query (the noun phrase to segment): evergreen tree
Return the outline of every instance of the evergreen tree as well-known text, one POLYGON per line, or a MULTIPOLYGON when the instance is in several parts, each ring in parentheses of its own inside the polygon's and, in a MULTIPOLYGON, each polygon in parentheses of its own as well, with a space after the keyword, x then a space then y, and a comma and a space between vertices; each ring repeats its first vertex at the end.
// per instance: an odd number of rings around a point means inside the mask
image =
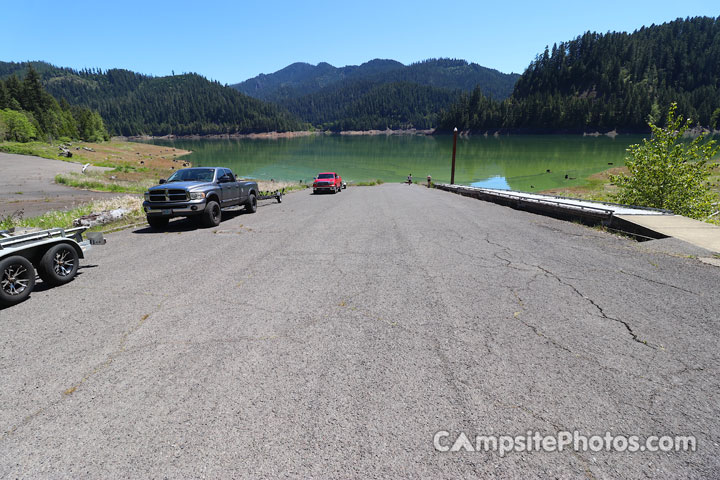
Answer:
POLYGON ((602 34, 588 32, 569 42, 563 42, 537 56, 516 83, 512 96, 503 102, 492 100, 481 105, 466 96, 459 101, 465 105, 449 108, 440 120, 440 129, 449 131, 456 126, 463 130, 528 129, 538 131, 574 131, 603 130, 648 131, 647 122, 658 123, 663 121, 662 113, 672 102, 703 126, 710 126, 718 119, 712 115, 720 106, 720 19, 699 17, 641 29, 633 33, 614 33, 602 34), (501 116, 476 114, 478 108, 504 112, 501 116), (472 111, 467 115, 458 115, 465 110, 472 111))
POLYGON ((0 140, 8 140, 24 142, 38 138, 42 139, 63 137, 76 138, 91 141, 98 141, 109 138, 101 118, 97 113, 83 107, 71 108, 68 102, 64 100, 59 103, 43 89, 38 72, 30 65, 22 82, 14 74, 5 81, 0 80, 0 104, 4 107, 2 117, 2 132, 0 132, 0 140), (81 131, 78 126, 81 120, 87 119, 81 131))

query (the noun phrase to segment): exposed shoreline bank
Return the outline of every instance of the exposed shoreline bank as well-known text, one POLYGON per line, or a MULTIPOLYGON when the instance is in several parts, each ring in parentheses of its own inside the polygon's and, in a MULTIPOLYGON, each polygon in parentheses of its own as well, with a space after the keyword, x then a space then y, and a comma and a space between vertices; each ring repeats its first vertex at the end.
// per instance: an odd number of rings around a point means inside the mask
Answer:
POLYGON ((114 141, 98 143, 76 142, 62 144, 73 156, 69 158, 58 156, 60 143, 30 142, 26 143, 0 142, 0 160, 4 163, 0 194, 0 221, 9 216, 22 217, 31 217, 51 211, 64 211, 99 199, 125 194, 141 194, 148 186, 156 184, 158 178, 166 178, 176 169, 191 165, 183 157, 192 152, 165 146, 139 143, 114 141), (93 165, 84 169, 84 164, 93 165))
MULTIPOLYGON (((115 136, 112 140, 125 141, 178 140, 223 139, 281 139, 328 135, 347 136, 403 136, 410 135, 431 136, 450 135, 454 132, 435 129, 387 129, 383 130, 373 129, 374 130, 324 131, 304 131, 276 132, 219 134, 197 135, 176 135, 172 134, 159 136, 146 135, 128 136, 115 136)), ((648 135, 650 130, 635 130, 615 129, 602 131, 598 130, 564 129, 556 130, 537 128, 505 129, 500 128, 481 131, 466 130, 457 132, 460 137, 493 137, 523 135, 540 135, 544 136, 563 135, 572 135, 594 137, 606 136, 612 138, 623 135, 648 135)), ((695 137, 701 134, 711 135, 720 135, 720 130, 712 130, 697 127, 688 131, 686 136, 695 137)))
POLYGON ((145 135, 133 136, 116 136, 111 139, 118 141, 137 141, 187 139, 187 140, 208 139, 278 139, 293 138, 313 136, 338 135, 343 136, 377 136, 384 135, 388 136, 415 135, 431 135, 435 133, 434 129, 419 130, 417 129, 411 129, 395 130, 387 129, 385 130, 347 131, 336 132, 328 131, 303 131, 281 132, 268 132, 241 134, 237 133, 233 134, 184 135, 174 135, 172 134, 160 136, 145 135))

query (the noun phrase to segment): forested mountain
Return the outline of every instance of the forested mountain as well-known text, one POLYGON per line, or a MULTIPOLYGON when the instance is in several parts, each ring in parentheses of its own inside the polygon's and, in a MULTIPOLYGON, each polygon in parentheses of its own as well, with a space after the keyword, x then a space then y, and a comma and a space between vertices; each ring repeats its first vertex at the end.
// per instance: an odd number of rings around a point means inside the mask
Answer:
POLYGON ((25 142, 35 139, 45 140, 66 138, 90 141, 107 140, 109 136, 99 114, 87 108, 69 105, 67 101, 59 102, 42 87, 39 73, 34 68, 28 67, 22 79, 14 75, 6 76, 6 80, 0 79, 0 141, 7 140, 25 142))
MULTIPOLYGON (((307 126, 290 114, 275 106, 244 95, 231 88, 209 80, 197 74, 187 74, 164 77, 153 77, 119 69, 78 71, 57 67, 41 62, 32 62, 34 66, 41 75, 43 84, 49 93, 59 99, 64 99, 71 104, 85 106, 98 111, 113 134, 131 135, 148 134, 152 135, 217 134, 300 130, 307 126)), ((10 63, 0 62, 0 77, 27 70, 28 63, 10 63)))
POLYGON ((460 97, 462 91, 470 91, 477 87, 486 95, 501 99, 509 96, 518 75, 506 74, 461 60, 433 59, 407 66, 393 60, 376 59, 358 66, 335 67, 323 62, 315 66, 298 62, 270 75, 262 75, 233 86, 242 92, 260 99, 274 102, 304 120, 324 129, 339 130, 352 130, 412 128, 431 128, 437 125, 439 112, 447 108, 460 97))
POLYGON ((266 101, 277 101, 289 99, 296 99, 304 95, 316 92, 330 85, 346 80, 362 80, 372 76, 384 74, 401 69, 406 67, 401 63, 391 60, 384 60, 376 59, 358 66, 347 66, 338 68, 322 61, 316 66, 300 62, 292 64, 272 74, 261 74, 253 78, 231 86, 244 94, 266 101))
POLYGON ((588 32, 571 41, 548 48, 533 61, 517 82, 511 97, 503 101, 491 100, 479 89, 466 95, 443 116, 439 129, 450 131, 454 126, 462 130, 483 131, 500 129, 540 131, 575 131, 602 130, 647 131, 647 121, 660 122, 670 103, 677 102, 679 112, 704 126, 717 128, 720 115, 720 18, 698 17, 678 20, 657 26, 644 27, 632 33, 600 33, 588 32))
POLYGON ((283 101, 284 107, 300 118, 324 129, 331 131, 385 129, 430 129, 437 125, 439 112, 445 110, 459 98, 461 92, 457 90, 440 89, 407 82, 397 82, 377 85, 366 81, 359 81, 340 87, 331 88, 296 99, 283 101))
MULTIPOLYGON (((680 113, 707 127, 720 128, 720 18, 696 17, 643 28, 631 33, 586 33, 573 40, 557 44, 538 55, 521 76, 508 75, 460 60, 434 59, 406 66, 393 60, 373 60, 362 65, 337 68, 325 63, 315 66, 297 63, 270 75, 262 75, 229 88, 192 73, 166 77, 151 77, 124 70, 70 70, 39 62, 32 63, 46 90, 60 101, 61 110, 70 111, 64 101, 98 111, 113 134, 209 134, 301 130, 313 125, 322 129, 345 130, 432 128, 448 131, 454 128, 479 132, 500 130, 536 132, 647 131, 647 120, 661 123, 670 103, 676 102, 680 113)), ((25 75, 29 63, 0 63, 0 80, 14 74, 25 75)), ((32 117, 41 131, 53 132, 40 124, 45 120, 32 117)))

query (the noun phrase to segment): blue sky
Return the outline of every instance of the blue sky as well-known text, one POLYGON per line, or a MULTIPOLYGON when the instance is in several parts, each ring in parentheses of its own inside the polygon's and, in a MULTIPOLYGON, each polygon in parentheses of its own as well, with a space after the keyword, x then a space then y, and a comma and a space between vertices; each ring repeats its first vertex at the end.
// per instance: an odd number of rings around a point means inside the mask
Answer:
POLYGON ((184 72, 196 72, 223 83, 235 83, 262 73, 271 73, 297 61, 316 63, 324 61, 336 66, 355 65, 376 58, 391 58, 406 64, 434 57, 460 58, 502 71, 521 73, 545 45, 572 39, 585 31, 632 31, 644 25, 657 24, 687 16, 720 16, 719 1, 609 0, 603 2, 565 1, 456 1, 450 4, 442 1, 303 1, 144 1, 128 0, 117 2, 75 0, 68 2, 50 1, 0 0, 0 61, 44 60, 60 66, 76 68, 123 68, 158 76, 184 72))

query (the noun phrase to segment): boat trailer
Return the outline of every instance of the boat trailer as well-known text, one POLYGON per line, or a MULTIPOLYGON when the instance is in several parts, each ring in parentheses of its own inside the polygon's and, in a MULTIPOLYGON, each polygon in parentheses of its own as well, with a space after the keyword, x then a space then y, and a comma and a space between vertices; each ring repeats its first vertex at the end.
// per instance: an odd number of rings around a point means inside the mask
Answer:
POLYGON ((265 192, 259 192, 257 199, 260 200, 276 199, 278 203, 282 203, 282 198, 285 194, 285 187, 281 190, 276 190, 272 192, 269 191, 265 192))
POLYGON ((36 273, 48 285, 55 286, 67 283, 76 276, 79 266, 79 259, 84 257, 93 245, 104 245, 106 241, 101 233, 87 233, 84 241, 83 234, 89 227, 77 227, 68 229, 55 228, 15 235, 15 229, 0 230, 0 306, 9 306, 25 300, 34 289, 36 273))

